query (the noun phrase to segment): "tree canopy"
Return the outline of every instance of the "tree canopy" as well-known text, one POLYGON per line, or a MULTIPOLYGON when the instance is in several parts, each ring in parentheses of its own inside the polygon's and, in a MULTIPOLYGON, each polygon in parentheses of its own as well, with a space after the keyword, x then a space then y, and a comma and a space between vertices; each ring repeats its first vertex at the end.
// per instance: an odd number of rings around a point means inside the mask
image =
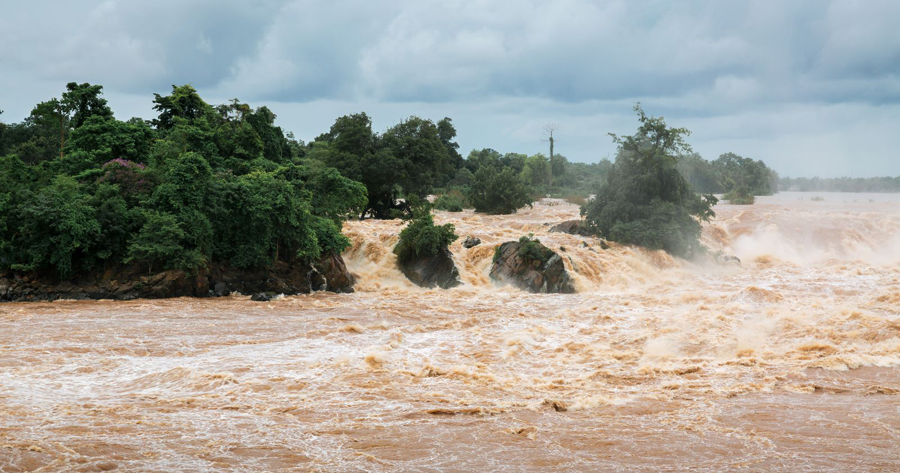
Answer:
POLYGON ((102 86, 70 83, 61 97, 42 102, 24 123, 3 127, 0 146, 6 154, 0 158, 0 271, 24 271, 64 278, 87 271, 124 264, 146 265, 148 270, 175 268, 194 270, 213 262, 240 268, 266 268, 278 261, 308 264, 327 251, 341 252, 350 243, 341 233, 341 222, 366 206, 366 188, 325 165, 301 157, 302 145, 284 134, 275 123, 276 115, 266 107, 253 108, 236 100, 215 107, 208 105, 191 85, 173 86, 170 96, 155 95, 155 120, 116 120, 102 95, 102 86))
POLYGON ((595 196, 580 209, 590 230, 611 240, 640 245, 653 249, 662 249, 674 255, 689 257, 701 250, 699 239, 701 227, 698 220, 707 220, 714 216, 712 209, 717 199, 710 194, 699 196, 677 169, 678 156, 691 151, 685 139, 690 133, 686 128, 670 128, 662 117, 647 116, 638 104, 635 108, 640 124, 635 135, 620 137, 611 135, 618 146, 617 156, 604 183, 597 188, 595 196))

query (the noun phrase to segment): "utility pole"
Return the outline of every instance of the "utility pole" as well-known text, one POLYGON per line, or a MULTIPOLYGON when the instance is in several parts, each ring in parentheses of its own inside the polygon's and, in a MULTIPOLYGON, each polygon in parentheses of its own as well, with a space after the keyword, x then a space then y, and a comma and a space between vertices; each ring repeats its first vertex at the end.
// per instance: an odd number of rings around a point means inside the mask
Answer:
POLYGON ((553 133, 560 128, 560 125, 555 123, 549 123, 545 125, 544 130, 550 135, 548 140, 550 145, 550 153, 549 162, 550 166, 549 173, 549 181, 548 185, 552 187, 553 173, 554 149, 554 140, 553 133))

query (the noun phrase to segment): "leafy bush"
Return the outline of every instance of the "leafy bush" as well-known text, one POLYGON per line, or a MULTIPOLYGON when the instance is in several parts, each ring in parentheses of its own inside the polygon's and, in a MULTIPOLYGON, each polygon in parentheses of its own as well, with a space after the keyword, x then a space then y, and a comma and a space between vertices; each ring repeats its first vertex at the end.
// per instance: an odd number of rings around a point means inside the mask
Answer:
POLYGON ((393 251, 397 255, 399 262, 406 262, 420 256, 435 255, 455 241, 458 237, 452 224, 435 225, 431 214, 427 212, 421 212, 416 214, 406 227, 401 231, 398 242, 393 251))
POLYGON ((723 196, 724 199, 735 205, 750 205, 755 203, 755 197, 745 185, 734 189, 723 196))
POLYGON ((520 245, 520 249, 519 254, 529 260, 538 261, 543 265, 553 256, 553 251, 541 244, 539 240, 535 238, 531 235, 520 237, 519 241, 520 245))
POLYGON ((491 166, 483 166, 473 175, 473 181, 467 196, 477 212, 482 212, 492 214, 510 214, 516 212, 519 208, 532 205, 533 200, 529 192, 529 188, 512 167, 505 167, 501 169, 491 166))
POLYGON ((434 209, 452 212, 462 212, 466 204, 464 196, 458 191, 452 190, 447 193, 438 196, 432 204, 434 209))
POLYGON ((707 220, 715 215, 711 208, 718 201, 713 195, 697 195, 677 169, 677 156, 691 150, 683 138, 689 134, 687 129, 667 127, 663 118, 647 117, 639 105, 635 107, 641 125, 635 135, 620 138, 613 135, 619 146, 616 160, 609 171, 606 182, 597 189, 596 196, 581 208, 587 225, 593 232, 615 241, 640 245, 652 249, 662 249, 674 255, 688 257, 702 250, 699 240, 701 226, 698 220, 707 220))

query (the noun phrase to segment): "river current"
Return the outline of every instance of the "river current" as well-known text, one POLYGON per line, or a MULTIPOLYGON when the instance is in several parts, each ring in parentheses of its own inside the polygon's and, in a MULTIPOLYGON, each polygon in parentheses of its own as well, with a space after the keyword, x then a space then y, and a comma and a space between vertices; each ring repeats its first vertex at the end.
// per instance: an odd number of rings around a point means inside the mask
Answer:
POLYGON ((549 225, 577 217, 578 207, 548 198, 509 217, 437 212, 436 223, 454 223, 461 238, 451 247, 464 284, 452 290, 426 290, 411 285, 396 268, 391 249, 403 224, 399 221, 347 222, 343 228, 354 244, 343 256, 358 280, 354 294, 319 293, 258 303, 238 295, 223 298, 117 301, 68 301, 0 304, 0 472, 51 471, 319 471, 324 472, 463 471, 900 471, 900 195, 782 193, 748 206, 718 205, 716 220, 703 226, 706 246, 741 258, 741 266, 685 262, 662 253, 613 244, 605 251, 595 239, 549 232, 549 225), (579 293, 567 295, 532 294, 491 284, 488 274, 495 245, 531 233, 562 255, 579 293), (460 243, 466 235, 480 238, 483 244, 467 250, 460 243))

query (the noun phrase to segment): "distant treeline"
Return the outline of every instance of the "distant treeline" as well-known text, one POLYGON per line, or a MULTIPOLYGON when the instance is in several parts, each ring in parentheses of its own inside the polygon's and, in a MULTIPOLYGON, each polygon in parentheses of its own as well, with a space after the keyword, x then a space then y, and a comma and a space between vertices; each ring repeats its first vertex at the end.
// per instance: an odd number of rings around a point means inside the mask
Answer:
POLYGON ((744 195, 755 196, 772 195, 779 191, 779 176, 775 171, 767 167, 763 161, 743 157, 733 153, 725 153, 715 160, 707 161, 695 152, 680 157, 678 161, 678 169, 696 192, 703 193, 724 194, 733 192, 744 195))
POLYGON ((798 178, 782 177, 779 182, 779 189, 786 191, 795 191, 806 192, 810 191, 829 192, 900 192, 900 177, 886 177, 854 178, 849 177, 831 178, 821 178, 817 177, 809 178, 802 177, 798 178))

